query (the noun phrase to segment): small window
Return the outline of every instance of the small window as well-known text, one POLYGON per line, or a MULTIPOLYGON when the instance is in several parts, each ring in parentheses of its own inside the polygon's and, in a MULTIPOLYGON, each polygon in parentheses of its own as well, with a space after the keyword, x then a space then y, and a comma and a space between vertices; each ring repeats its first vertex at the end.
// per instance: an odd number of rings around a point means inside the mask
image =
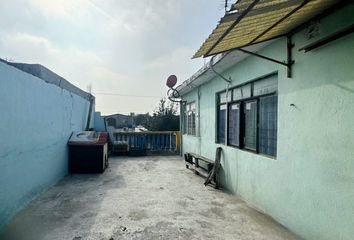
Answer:
POLYGON ((189 133, 190 135, 194 135, 195 137, 196 133, 196 118, 195 109, 194 109, 191 115, 191 124, 189 133))
POLYGON ((219 94, 219 102, 220 104, 225 103, 226 103, 226 99, 228 103, 229 102, 231 101, 231 92, 230 90, 227 94, 227 95, 226 97, 226 92, 223 92, 219 94))
POLYGON ((240 104, 238 103, 232 103, 234 104, 230 104, 228 114, 228 122, 229 120, 228 127, 228 144, 234 146, 239 146, 240 125, 240 104))
POLYGON ((184 134, 191 135, 196 135, 196 111, 195 102, 190 103, 186 104, 185 108, 184 119, 184 134))
POLYGON ((225 137, 226 119, 226 104, 221 104, 223 105, 219 105, 218 118, 217 138, 217 143, 225 143, 225 137))
POLYGON ((109 118, 105 121, 107 121, 107 125, 109 126, 116 127, 116 119, 114 118, 109 118))
POLYGON ((259 151, 260 153, 272 156, 276 156, 277 136, 277 96, 273 95, 271 96, 264 97, 260 99, 260 111, 259 115, 260 119, 259 124, 259 151))
POLYGON ((253 100, 255 101, 250 101, 245 103, 244 115, 245 119, 245 129, 244 144, 245 148, 252 150, 256 150, 257 144, 257 101, 253 100))
POLYGON ((277 91, 277 77, 275 76, 273 76, 254 82, 253 93, 254 96, 258 96, 266 94, 273 93, 277 91))
POLYGON ((233 89, 232 94, 233 92, 233 99, 234 101, 237 100, 243 99, 251 97, 251 84, 249 84, 233 89))

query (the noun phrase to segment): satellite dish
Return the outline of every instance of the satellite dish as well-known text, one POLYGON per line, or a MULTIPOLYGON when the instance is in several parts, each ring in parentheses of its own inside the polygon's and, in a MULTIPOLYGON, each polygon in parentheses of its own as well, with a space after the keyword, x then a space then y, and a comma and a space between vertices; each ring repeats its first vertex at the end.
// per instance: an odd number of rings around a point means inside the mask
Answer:
POLYGON ((167 79, 166 85, 170 88, 172 88, 176 85, 177 81, 177 77, 174 75, 170 75, 167 79))

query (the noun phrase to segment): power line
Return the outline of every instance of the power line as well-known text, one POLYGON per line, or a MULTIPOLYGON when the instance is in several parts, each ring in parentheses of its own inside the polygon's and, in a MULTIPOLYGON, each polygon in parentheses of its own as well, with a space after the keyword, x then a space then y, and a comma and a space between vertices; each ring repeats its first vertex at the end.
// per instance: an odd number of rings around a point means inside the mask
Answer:
POLYGON ((123 97, 131 97, 146 98, 162 98, 162 96, 154 96, 140 95, 124 94, 117 93, 113 93, 97 92, 92 92, 93 94, 102 95, 120 96, 123 97))

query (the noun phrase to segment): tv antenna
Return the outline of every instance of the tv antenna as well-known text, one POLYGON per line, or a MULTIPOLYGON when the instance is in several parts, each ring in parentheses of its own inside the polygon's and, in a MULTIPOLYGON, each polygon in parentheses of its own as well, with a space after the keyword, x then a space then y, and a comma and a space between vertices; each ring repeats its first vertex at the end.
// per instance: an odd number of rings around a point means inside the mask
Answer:
POLYGON ((177 89, 175 88, 174 88, 177 82, 177 78, 176 75, 170 75, 167 79, 166 84, 169 89, 168 88, 167 95, 168 99, 173 102, 181 102, 180 95, 177 89))
POLYGON ((230 0, 222 0, 222 3, 220 3, 219 10, 224 9, 225 13, 225 15, 228 11, 230 3, 230 0))

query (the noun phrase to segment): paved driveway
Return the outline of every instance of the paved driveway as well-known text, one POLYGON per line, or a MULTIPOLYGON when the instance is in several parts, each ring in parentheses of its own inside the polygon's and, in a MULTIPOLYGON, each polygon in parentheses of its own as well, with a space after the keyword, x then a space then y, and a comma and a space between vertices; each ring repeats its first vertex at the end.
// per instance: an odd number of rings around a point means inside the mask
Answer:
POLYGON ((32 240, 38 240, 42 239, 55 240, 104 239, 108 240, 127 239, 142 239, 146 240, 165 239, 241 239, 269 240, 296 239, 296 237, 283 227, 266 216, 247 206, 242 200, 235 196, 203 185, 203 178, 197 176, 185 168, 182 159, 178 157, 162 157, 120 158, 110 158, 110 166, 104 174, 98 175, 72 175, 65 178, 30 204, 27 208, 18 214, 9 225, 7 232, 7 239, 15 240, 19 239, 32 240))

